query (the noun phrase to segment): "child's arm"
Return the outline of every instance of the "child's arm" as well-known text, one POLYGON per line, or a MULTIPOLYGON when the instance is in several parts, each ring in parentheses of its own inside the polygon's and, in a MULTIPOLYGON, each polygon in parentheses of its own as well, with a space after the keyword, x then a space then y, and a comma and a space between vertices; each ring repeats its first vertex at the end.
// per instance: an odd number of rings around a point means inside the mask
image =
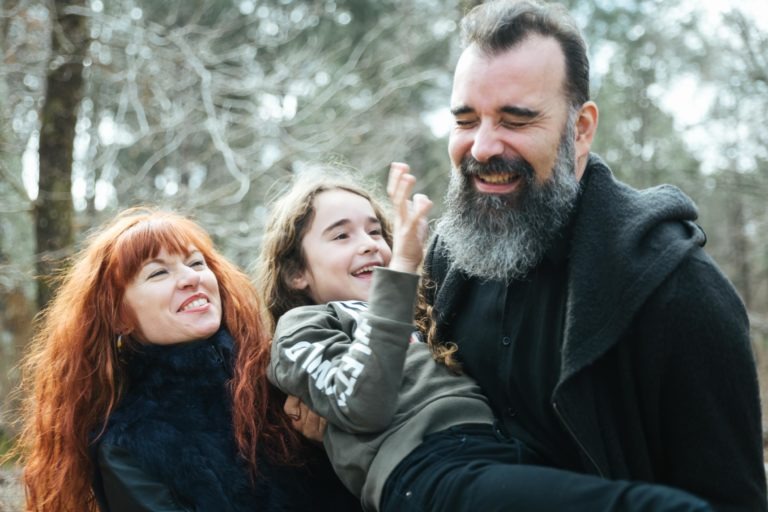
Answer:
MULTIPOLYGON (((284 314, 278 323, 272 347, 272 358, 268 373, 269 379, 285 392, 294 395, 329 422, 349 432, 376 432, 384 429, 391 421, 397 405, 397 398, 407 346, 413 327, 409 321, 399 321, 392 318, 369 318, 364 313, 366 305, 360 302, 335 302, 322 306, 307 306, 294 309, 284 314)), ((399 296, 415 294, 417 278, 413 275, 392 272, 403 279, 385 285, 397 288, 399 311, 390 311, 387 316, 410 316, 412 309, 405 315, 401 314, 405 301, 399 296)))

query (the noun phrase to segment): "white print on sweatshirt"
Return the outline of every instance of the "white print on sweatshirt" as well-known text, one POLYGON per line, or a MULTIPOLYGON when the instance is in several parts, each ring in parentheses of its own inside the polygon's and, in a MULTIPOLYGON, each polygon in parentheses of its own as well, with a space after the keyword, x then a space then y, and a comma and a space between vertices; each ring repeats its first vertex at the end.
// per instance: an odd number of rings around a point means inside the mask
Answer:
POLYGON ((286 357, 295 363, 299 358, 304 358, 301 368, 308 373, 315 386, 327 395, 331 396, 335 395, 337 404, 342 407, 346 407, 348 398, 352 395, 358 378, 364 369, 366 360, 371 353, 369 343, 371 327, 361 313, 367 310, 367 304, 359 301, 346 301, 338 303, 355 318, 357 326, 354 335, 354 342, 350 345, 348 353, 342 356, 342 365, 332 368, 331 362, 322 358, 322 354, 327 345, 321 342, 312 343, 307 341, 301 341, 284 350, 286 357), (355 359, 349 355, 355 352, 361 352, 362 360, 355 359), (343 385, 343 389, 337 390, 333 380, 335 375, 337 384, 343 385))

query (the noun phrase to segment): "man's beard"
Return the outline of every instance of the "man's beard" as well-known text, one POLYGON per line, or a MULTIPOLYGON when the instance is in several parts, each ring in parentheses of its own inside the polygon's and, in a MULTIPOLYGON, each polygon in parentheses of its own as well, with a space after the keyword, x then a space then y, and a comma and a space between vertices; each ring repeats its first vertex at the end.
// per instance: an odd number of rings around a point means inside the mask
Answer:
POLYGON ((468 275, 486 280, 510 280, 522 278, 537 265, 568 221, 578 196, 579 186, 575 173, 575 154, 573 124, 569 120, 561 138, 551 177, 545 184, 536 183, 534 170, 522 157, 510 160, 497 157, 484 164, 469 156, 462 161, 460 172, 453 171, 445 202, 445 211, 437 227, 437 232, 445 245, 454 264, 468 275), (506 195, 485 194, 477 191, 472 182, 472 175, 507 172, 519 174, 521 182, 514 194, 506 195))

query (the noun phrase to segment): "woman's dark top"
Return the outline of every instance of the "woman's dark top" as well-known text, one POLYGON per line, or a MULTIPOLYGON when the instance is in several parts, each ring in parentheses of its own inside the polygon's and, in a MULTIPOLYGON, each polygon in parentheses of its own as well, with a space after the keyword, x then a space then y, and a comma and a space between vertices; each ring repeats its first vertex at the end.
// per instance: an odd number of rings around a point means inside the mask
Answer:
POLYGON ((148 345, 128 355, 128 388, 119 405, 110 418, 105 433, 93 446, 94 467, 93 489, 102 512, 173 511, 296 511, 324 509, 341 510, 361 510, 358 501, 344 489, 321 454, 309 456, 306 465, 299 467, 275 464, 264 456, 259 458, 257 480, 251 484, 247 463, 238 453, 233 434, 230 393, 227 384, 232 375, 233 341, 225 329, 206 340, 166 346, 148 345))

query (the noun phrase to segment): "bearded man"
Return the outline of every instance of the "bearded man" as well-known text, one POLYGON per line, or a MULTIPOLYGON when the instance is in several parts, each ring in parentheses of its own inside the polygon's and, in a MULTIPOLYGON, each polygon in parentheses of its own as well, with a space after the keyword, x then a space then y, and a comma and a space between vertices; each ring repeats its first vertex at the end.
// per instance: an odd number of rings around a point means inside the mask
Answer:
POLYGON ((697 211, 690 199, 671 185, 637 191, 615 180, 605 162, 589 151, 598 125, 598 107, 589 98, 589 65, 584 40, 569 15, 557 6, 527 2, 501 1, 476 6, 461 23, 464 48, 456 67, 451 102, 455 123, 450 135, 449 152, 453 168, 445 209, 425 262, 425 273, 435 286, 427 288, 440 343, 454 342, 463 370, 478 381, 509 434, 523 441, 541 457, 540 465, 616 479, 652 482, 680 489, 707 500, 718 511, 755 511, 767 509, 758 385, 745 308, 731 284, 702 249, 706 236, 695 223, 697 211))

